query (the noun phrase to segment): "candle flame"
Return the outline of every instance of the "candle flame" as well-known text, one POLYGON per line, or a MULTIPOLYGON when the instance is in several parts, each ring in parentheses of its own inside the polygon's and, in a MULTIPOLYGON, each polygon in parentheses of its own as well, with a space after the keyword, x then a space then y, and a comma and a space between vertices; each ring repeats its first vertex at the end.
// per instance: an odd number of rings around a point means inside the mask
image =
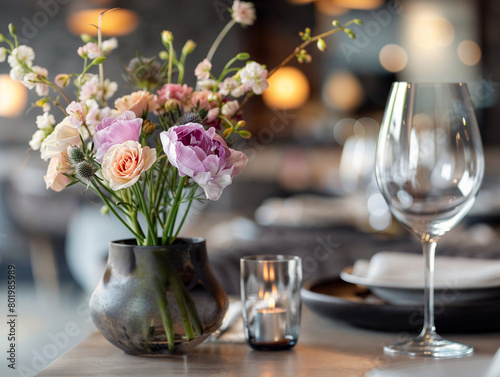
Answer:
POLYGON ((268 300, 270 296, 269 292, 266 291, 264 294, 264 299, 267 300, 268 300))
POLYGON ((272 298, 270 298, 269 301, 269 307, 270 309, 274 309, 275 307, 275 300, 272 298))
POLYGON ((260 287, 258 295, 259 298, 262 299, 264 298, 264 288, 262 287, 260 287))
POLYGON ((264 262, 263 267, 263 277, 264 281, 269 281, 269 270, 268 272, 269 267, 267 262, 264 262))
POLYGON ((269 274, 269 280, 273 282, 274 282, 275 278, 275 274, 274 267, 273 265, 270 265, 269 274))
POLYGON ((278 292, 277 293, 277 288, 275 284, 272 284, 272 292, 273 296, 277 296, 278 292))

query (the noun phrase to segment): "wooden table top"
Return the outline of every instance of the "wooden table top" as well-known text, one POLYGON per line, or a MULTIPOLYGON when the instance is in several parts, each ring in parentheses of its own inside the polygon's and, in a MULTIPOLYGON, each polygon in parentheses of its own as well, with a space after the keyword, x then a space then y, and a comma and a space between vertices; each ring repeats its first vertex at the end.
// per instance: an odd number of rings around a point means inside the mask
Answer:
MULTIPOLYGON (((406 364, 441 362, 425 358, 390 357, 383 353, 382 346, 408 335, 403 333, 385 333, 354 328, 342 323, 329 320, 317 316, 304 307, 299 342, 293 349, 288 351, 267 352, 251 350, 246 344, 212 343, 203 343, 188 354, 171 356, 164 358, 146 358, 127 355, 107 342, 100 334, 96 333, 56 360, 36 376, 43 377, 85 377, 172 376, 258 376, 265 377, 278 376, 282 377, 321 376, 362 377, 369 369, 382 366, 390 368, 406 364)), ((473 345, 476 350, 474 357, 478 356, 493 355, 500 346, 500 333, 460 335, 447 336, 447 338, 473 345)))

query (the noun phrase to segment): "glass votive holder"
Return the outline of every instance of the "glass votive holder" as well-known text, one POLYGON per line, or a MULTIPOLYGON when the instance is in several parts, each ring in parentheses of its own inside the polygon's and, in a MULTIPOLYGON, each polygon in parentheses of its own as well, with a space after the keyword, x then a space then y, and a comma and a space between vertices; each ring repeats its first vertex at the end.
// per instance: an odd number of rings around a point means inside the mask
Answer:
POLYGON ((279 255, 244 256, 240 261, 241 273, 241 297, 243 305, 243 315, 246 341, 249 346, 258 350, 283 350, 291 348, 297 343, 300 325, 301 307, 300 291, 302 282, 302 266, 300 257, 279 255))

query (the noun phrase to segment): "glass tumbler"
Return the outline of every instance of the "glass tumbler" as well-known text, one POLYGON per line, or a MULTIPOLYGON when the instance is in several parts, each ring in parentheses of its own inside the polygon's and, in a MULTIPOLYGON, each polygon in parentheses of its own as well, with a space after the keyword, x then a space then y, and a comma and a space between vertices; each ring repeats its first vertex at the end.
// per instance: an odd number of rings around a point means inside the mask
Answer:
POLYGON ((246 341, 249 346, 257 350, 283 350, 292 348, 298 340, 301 312, 300 290, 302 281, 302 266, 300 257, 279 255, 263 255, 259 256, 249 256, 241 258, 240 262, 241 270, 241 297, 243 305, 243 315, 246 341))

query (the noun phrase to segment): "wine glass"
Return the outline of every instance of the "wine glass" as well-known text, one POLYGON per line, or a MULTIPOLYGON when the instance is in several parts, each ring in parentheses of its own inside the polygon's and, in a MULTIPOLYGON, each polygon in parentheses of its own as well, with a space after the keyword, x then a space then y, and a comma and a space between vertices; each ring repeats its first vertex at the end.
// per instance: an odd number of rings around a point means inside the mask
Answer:
POLYGON ((472 206, 481 184, 484 172, 484 155, 479 131, 466 83, 422 83, 396 82, 392 86, 378 137, 375 172, 378 185, 394 216, 402 224, 421 240, 425 267, 425 296, 424 324, 422 332, 414 339, 384 347, 385 353, 415 356, 454 357, 472 353, 474 349, 468 345, 445 340, 436 333, 434 322, 434 260, 437 241, 463 218, 472 206))

